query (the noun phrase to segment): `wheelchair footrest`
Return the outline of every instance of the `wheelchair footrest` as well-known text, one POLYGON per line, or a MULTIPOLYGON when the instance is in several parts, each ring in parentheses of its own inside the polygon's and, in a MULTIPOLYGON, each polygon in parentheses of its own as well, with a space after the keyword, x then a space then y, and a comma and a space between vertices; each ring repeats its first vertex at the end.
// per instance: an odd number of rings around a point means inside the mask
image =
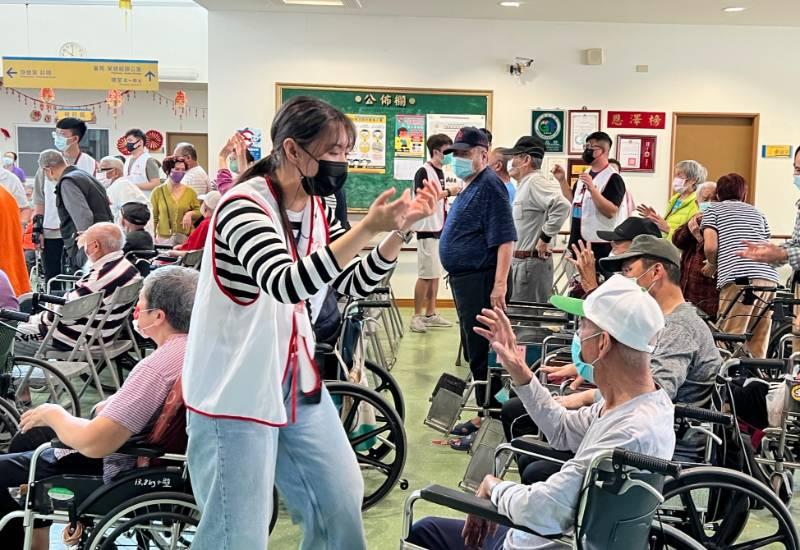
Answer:
POLYGON ((460 378, 448 373, 443 373, 433 391, 431 399, 431 405, 423 424, 448 434, 455 425, 461 412, 464 400, 464 395, 467 389, 467 382, 460 378))

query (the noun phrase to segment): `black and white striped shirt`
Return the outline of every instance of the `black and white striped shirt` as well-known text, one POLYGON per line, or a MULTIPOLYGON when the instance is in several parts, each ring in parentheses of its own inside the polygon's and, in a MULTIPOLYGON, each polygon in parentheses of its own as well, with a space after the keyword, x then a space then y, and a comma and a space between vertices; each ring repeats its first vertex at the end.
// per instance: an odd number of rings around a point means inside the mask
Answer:
MULTIPOLYGON (((100 258, 91 268, 88 274, 76 283, 76 288, 65 296, 67 302, 97 292, 103 292, 102 305, 92 324, 93 329, 97 327, 111 305, 111 297, 117 288, 133 284, 141 279, 139 272, 124 256, 122 251, 117 251, 100 258)), ((64 321, 60 322, 53 336, 55 344, 66 349, 73 349, 83 329, 89 321, 87 317, 72 322, 64 321)), ((131 304, 118 304, 110 313, 103 327, 101 336, 103 344, 110 342, 128 315, 131 304)), ((41 313, 38 320, 32 317, 29 323, 40 323, 40 334, 46 334, 55 319, 55 314, 50 311, 41 313)), ((93 336, 91 331, 86 337, 93 336)))
MULTIPOLYGON (((217 223, 214 229, 215 264, 216 272, 223 290, 239 301, 248 302, 255 300, 260 289, 280 302, 293 304, 308 299, 328 284, 344 295, 366 297, 395 264, 383 258, 375 247, 365 258, 355 258, 341 269, 327 246, 294 261, 275 227, 276 222, 253 200, 246 198, 236 198, 222 205, 217 215, 217 223)), ((331 243, 347 232, 336 219, 333 210, 326 204, 325 213, 329 226, 331 243)))
POLYGON ((737 253, 745 248, 743 240, 761 242, 769 240, 770 230, 766 217, 757 209, 750 204, 740 201, 729 200, 712 204, 703 215, 702 228, 712 228, 718 233, 717 276, 717 288, 721 288, 741 277, 764 279, 775 282, 779 280, 777 272, 771 265, 738 257, 737 253))

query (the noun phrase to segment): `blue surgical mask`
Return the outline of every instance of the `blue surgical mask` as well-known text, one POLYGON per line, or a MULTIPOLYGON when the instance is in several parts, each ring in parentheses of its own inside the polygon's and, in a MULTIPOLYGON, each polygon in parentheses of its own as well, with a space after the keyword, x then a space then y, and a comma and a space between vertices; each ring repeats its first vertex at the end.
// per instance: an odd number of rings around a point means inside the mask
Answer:
POLYGON ((57 134, 56 134, 54 138, 54 145, 56 149, 63 152, 67 147, 67 137, 57 134))
POLYGON ((441 162, 442 165, 444 166, 452 164, 453 160, 453 156, 451 152, 450 154, 443 155, 441 162))
POLYGON ((230 160, 229 161, 229 170, 233 173, 237 174, 239 173, 239 169, 238 162, 236 159, 232 159, 230 160))
MULTIPOLYGON (((711 204, 711 202, 706 201, 708 202, 698 202, 698 206, 701 213, 703 213, 707 211, 711 204)), ((800 188, 800 183, 796 180, 794 185, 798 185, 798 188, 800 188)))
POLYGON ((9 167, 13 165, 14 164, 14 160, 12 158, 8 157, 4 157, 3 160, 3 165, 7 167, 9 167))
MULTIPOLYGON (((577 370, 578 375, 588 382, 590 383, 594 383, 594 379, 593 375, 594 365, 584 362, 581 357, 582 347, 582 341, 577 331, 573 336, 571 348, 571 358, 577 370)), ((599 332, 584 339, 583 341, 599 336, 603 332, 599 332)), ((593 362, 596 363, 597 359, 593 362)))
POLYGON ((473 170, 472 160, 468 158, 454 157, 453 160, 453 169, 456 176, 457 177, 462 180, 465 180, 474 174, 474 168, 473 170))
POLYGON ((794 184, 799 190, 800 188, 800 175, 795 175, 794 178, 794 184))

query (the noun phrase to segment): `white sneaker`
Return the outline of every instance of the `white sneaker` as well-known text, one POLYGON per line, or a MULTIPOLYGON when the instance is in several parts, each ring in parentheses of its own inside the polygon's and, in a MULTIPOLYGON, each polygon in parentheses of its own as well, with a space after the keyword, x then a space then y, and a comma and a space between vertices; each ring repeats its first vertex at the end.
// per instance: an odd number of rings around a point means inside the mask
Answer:
POLYGON ((412 332, 423 333, 427 332, 426 324, 424 320, 424 316, 420 315, 413 315, 410 324, 410 328, 412 332))
POLYGON ((435 314, 429 317, 424 317, 424 324, 428 327, 452 327, 453 323, 450 322, 441 317, 439 314, 435 314))

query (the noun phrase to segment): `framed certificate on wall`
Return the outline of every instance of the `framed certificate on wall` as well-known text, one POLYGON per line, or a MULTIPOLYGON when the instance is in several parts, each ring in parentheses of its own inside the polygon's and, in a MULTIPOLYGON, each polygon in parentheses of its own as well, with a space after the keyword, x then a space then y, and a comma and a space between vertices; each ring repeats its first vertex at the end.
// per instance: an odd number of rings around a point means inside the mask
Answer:
POLYGON ((600 130, 601 110, 571 110, 568 112, 569 126, 568 155, 581 155, 584 149, 586 138, 592 133, 600 130))
POLYGON ((655 161, 657 137, 653 136, 631 135, 617 135, 617 157, 621 167, 621 172, 638 172, 651 173, 655 172, 655 161))

